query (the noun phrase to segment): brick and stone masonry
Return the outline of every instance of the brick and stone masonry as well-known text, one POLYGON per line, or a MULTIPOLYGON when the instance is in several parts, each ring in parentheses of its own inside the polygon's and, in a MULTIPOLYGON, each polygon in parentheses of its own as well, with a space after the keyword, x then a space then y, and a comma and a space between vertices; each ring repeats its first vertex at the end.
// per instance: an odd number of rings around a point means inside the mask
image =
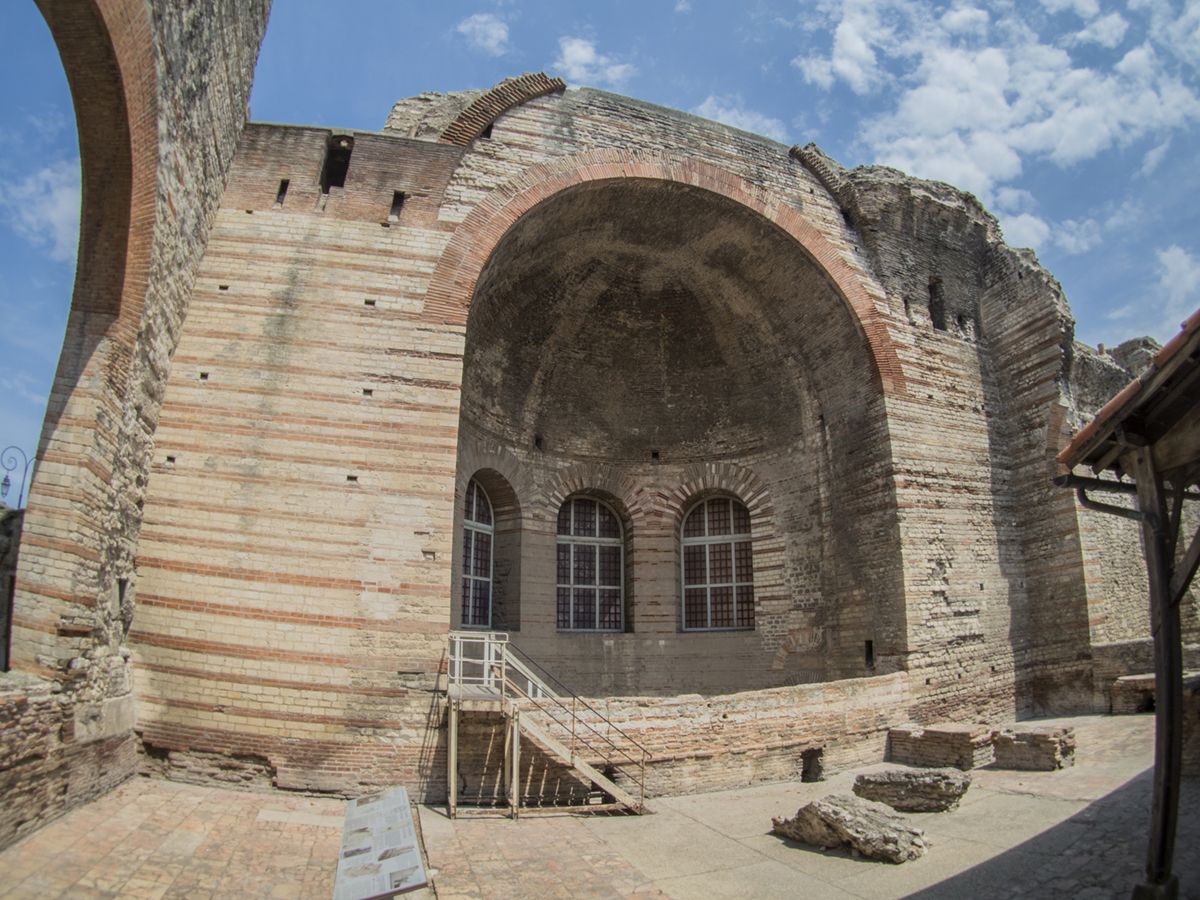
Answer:
MULTIPOLYGON (((1138 547, 1116 524, 1095 522, 1050 484, 1055 451, 1133 362, 1076 346, 1066 298, 1031 253, 1006 247, 995 221, 969 194, 882 168, 845 170, 814 147, 794 148, 661 107, 532 74, 468 95, 423 95, 397 103, 381 132, 336 135, 322 127, 241 124, 266 4, 107 2, 66 15, 46 4, 79 108, 85 185, 113 214, 85 213, 78 288, 30 501, 18 570, 13 652, 17 669, 60 685, 72 720, 111 723, 113 740, 140 738, 148 769, 234 779, 289 788, 350 793, 400 781, 426 800, 445 795, 442 673, 448 630, 461 622, 462 499, 472 478, 491 496, 496 514, 492 625, 567 684, 655 737, 661 790, 697 790, 728 772, 727 781, 788 777, 806 751, 857 761, 882 752, 887 728, 907 722, 996 720, 1096 706, 1100 660, 1113 675, 1147 646, 1147 625, 1136 600, 1138 547), (680 524, 696 501, 725 495, 744 503, 750 515, 754 620, 704 632, 682 627, 680 524), (605 501, 621 520, 624 561, 621 627, 605 632, 559 629, 556 605, 556 519, 563 502, 580 495, 605 501), (125 144, 110 135, 112 121, 131 123, 125 144), (800 729, 787 725, 798 707, 813 713, 800 729), (732 700, 762 715, 744 722, 732 700), (108 182, 87 161, 105 158, 108 182)), ((1186 634, 1194 642, 1200 630, 1189 598, 1186 634)))

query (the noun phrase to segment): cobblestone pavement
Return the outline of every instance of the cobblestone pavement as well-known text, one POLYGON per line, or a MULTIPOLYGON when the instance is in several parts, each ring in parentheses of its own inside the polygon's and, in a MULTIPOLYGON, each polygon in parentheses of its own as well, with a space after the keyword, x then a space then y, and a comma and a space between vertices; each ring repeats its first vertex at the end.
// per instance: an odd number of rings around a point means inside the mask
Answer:
MULTIPOLYGON (((669 897, 680 898, 949 898, 1126 897, 1142 873, 1149 813, 1153 718, 1145 715, 1046 720, 1074 724, 1079 743, 1077 766, 1051 774, 978 769, 959 810, 911 817, 933 840, 927 856, 898 867, 805 848, 770 835, 770 816, 789 815, 810 799, 849 789, 854 772, 839 773, 823 783, 773 785, 654 801, 655 814, 642 817, 583 817, 558 814, 527 814, 518 821, 465 815, 451 822, 438 806, 419 809, 431 873, 439 898, 669 897)), ((51 824, 0 854, 0 897, 275 898, 330 897, 344 810, 342 801, 277 793, 251 793, 138 778, 51 824)), ((1200 900, 1200 779, 1185 783, 1175 869, 1181 876, 1181 897, 1200 900)))

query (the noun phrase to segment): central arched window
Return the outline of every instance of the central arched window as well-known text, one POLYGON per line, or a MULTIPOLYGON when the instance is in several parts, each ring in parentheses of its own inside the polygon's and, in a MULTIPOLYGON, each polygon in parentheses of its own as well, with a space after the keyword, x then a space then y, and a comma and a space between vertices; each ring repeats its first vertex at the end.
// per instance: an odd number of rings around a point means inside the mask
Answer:
POLYGON ((754 592, 750 517, 746 505, 730 497, 714 497, 695 504, 685 516, 682 526, 682 585, 683 627, 687 630, 750 629, 754 628, 754 592))
POLYGON ((615 512, 602 501, 585 497, 567 498, 559 511, 557 525, 557 625, 560 630, 595 630, 620 631, 623 627, 624 546, 621 523, 615 512))
POLYGON ((485 490, 473 479, 468 483, 465 500, 463 536, 461 593, 462 601, 462 625, 490 627, 492 616, 492 590, 494 522, 492 506, 485 490))

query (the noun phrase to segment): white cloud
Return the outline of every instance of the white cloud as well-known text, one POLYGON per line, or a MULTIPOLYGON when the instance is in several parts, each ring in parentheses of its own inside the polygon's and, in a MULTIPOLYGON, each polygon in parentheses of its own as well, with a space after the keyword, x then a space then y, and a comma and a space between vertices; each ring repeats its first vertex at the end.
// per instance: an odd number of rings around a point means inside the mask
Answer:
POLYGON ((1050 226, 1044 220, 1030 213, 1022 213, 1015 215, 1001 217, 1001 225, 1006 241, 1010 246, 1017 247, 1039 248, 1044 245, 1050 234, 1050 226))
POLYGON ((796 57, 791 64, 800 69, 806 81, 826 90, 830 89, 834 82, 834 75, 831 60, 818 56, 810 57, 796 57))
POLYGON ((1067 255, 1076 255, 1085 253, 1099 245, 1103 239, 1103 226, 1093 218, 1078 220, 1066 220, 1060 223, 1055 227, 1052 237, 1053 243, 1067 255))
POLYGON ((6 222, 17 234, 35 246, 45 248, 52 259, 61 262, 74 262, 78 242, 80 201, 80 170, 78 160, 51 164, 16 182, 6 185, 0 193, 0 209, 4 209, 6 222))
POLYGON ((1148 30, 1152 41, 1180 61, 1194 69, 1200 66, 1200 4, 1192 0, 1184 3, 1182 10, 1177 10, 1177 4, 1167 0, 1129 0, 1129 10, 1146 11, 1149 21, 1148 30))
POLYGON ((1067 43, 1073 45, 1084 43, 1094 43, 1110 49, 1117 47, 1123 39, 1130 24, 1119 14, 1114 12, 1094 20, 1083 29, 1067 38, 1067 43))
POLYGON ((1144 177, 1148 176, 1156 170, 1164 158, 1170 147, 1171 141, 1168 137, 1168 139, 1157 145, 1144 154, 1142 164, 1139 170, 1139 174, 1144 177))
POLYGON ((990 20, 986 11, 967 6, 948 10, 941 18, 942 27, 948 32, 954 34, 980 34, 985 33, 990 20))
POLYGON ((1099 14, 1100 9, 1097 0, 1040 0, 1042 7, 1052 13, 1063 12, 1069 10, 1074 11, 1080 18, 1089 19, 1099 14))
POLYGON ((1015 213, 1031 210, 1036 207, 1036 201, 1031 192, 1027 190, 1013 187, 1004 186, 996 189, 994 204, 996 208, 1004 212, 1015 213))
POLYGON ((1180 47, 1176 35, 1194 30, 1200 43, 1200 3, 1193 0, 1182 14, 1173 14, 1165 0, 1142 0, 1162 22, 1148 29, 1157 35, 1171 33, 1172 49, 1156 38, 1141 43, 1106 65, 1091 51, 1086 64, 1072 57, 1071 47, 1086 42, 1113 49, 1125 39, 1131 24, 1119 13, 1102 14, 1096 0, 1042 0, 1047 11, 1075 13, 1089 24, 1069 37, 1051 31, 1044 18, 1027 17, 1011 4, 993 4, 987 13, 964 3, 942 12, 925 0, 847 0, 817 4, 813 14, 820 25, 810 33, 828 35, 828 56, 811 46, 791 61, 808 83, 825 90, 841 85, 858 94, 869 95, 880 112, 862 122, 857 138, 874 161, 961 186, 991 204, 999 188, 1021 176, 1028 160, 1045 160, 1065 169, 1150 136, 1160 143, 1200 122, 1200 89, 1178 61, 1193 51, 1180 47))
POLYGON ((694 114, 723 123, 732 127, 762 135, 780 142, 787 142, 788 138, 787 128, 781 120, 773 118, 744 106, 740 97, 710 95, 698 106, 690 110, 694 114))
POLYGON ((606 55, 597 52, 594 42, 580 37, 559 37, 559 54, 553 64, 554 68, 563 72, 570 81, 581 83, 607 84, 613 86, 619 86, 630 78, 637 72, 633 64, 621 63, 606 55))
POLYGON ((465 37, 470 45, 476 49, 493 56, 501 56, 508 51, 509 32, 507 24, 491 13, 478 13, 470 16, 458 23, 455 30, 465 37))
POLYGON ((690 13, 692 10, 692 6, 690 0, 677 0, 674 7, 674 11, 677 13, 690 13))
POLYGON ((1174 244, 1156 253, 1159 280, 1157 294, 1162 298, 1161 319, 1158 324, 1162 338, 1168 339, 1178 331, 1180 325, 1200 304, 1200 259, 1174 244))

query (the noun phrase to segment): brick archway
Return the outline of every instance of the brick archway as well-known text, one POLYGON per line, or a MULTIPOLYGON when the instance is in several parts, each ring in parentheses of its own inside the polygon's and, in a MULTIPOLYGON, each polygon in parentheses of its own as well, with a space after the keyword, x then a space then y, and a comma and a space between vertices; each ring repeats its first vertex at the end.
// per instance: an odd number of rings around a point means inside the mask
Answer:
POLYGON ((885 394, 904 394, 906 378, 883 317, 855 271, 843 258, 840 250, 795 208, 775 203, 759 189, 734 174, 699 161, 647 157, 620 150, 596 150, 529 167, 523 175, 489 193, 456 229, 434 272, 425 299, 425 314, 442 317, 447 322, 465 325, 480 275, 497 245, 522 216, 542 202, 571 187, 591 182, 637 179, 676 182, 709 191, 733 201, 762 216, 793 239, 812 262, 826 275, 865 343, 874 369, 872 376, 885 394))
POLYGON ((81 619, 91 625, 115 581, 102 524, 114 506, 113 473, 121 464, 114 449, 120 442, 121 413, 128 399, 130 372, 150 278, 157 210, 158 128, 158 83, 149 6, 140 0, 39 0, 38 5, 56 45, 72 94, 80 149, 82 205, 75 282, 67 330, 38 448, 21 551, 13 626, 13 666, 57 678, 62 671, 45 660, 64 660, 86 651, 92 640, 89 629, 79 625, 65 634, 61 622, 81 619))

